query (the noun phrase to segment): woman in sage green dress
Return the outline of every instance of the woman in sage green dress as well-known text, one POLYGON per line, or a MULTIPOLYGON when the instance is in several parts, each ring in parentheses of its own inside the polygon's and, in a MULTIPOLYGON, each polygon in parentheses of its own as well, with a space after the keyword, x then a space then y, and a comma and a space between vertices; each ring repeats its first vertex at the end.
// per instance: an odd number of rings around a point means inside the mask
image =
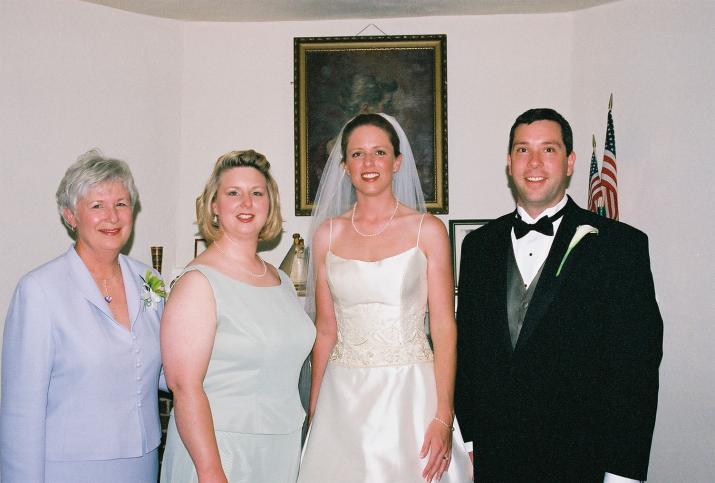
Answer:
POLYGON ((299 371, 315 339, 315 329, 298 300, 293 286, 286 275, 264 261, 256 252, 259 241, 274 238, 282 229, 277 186, 269 171, 270 165, 263 155, 251 150, 230 152, 219 158, 202 195, 197 200, 198 226, 210 246, 187 266, 174 286, 161 322, 161 348, 167 384, 174 394, 174 410, 170 419, 161 477, 163 483, 292 483, 296 480, 299 462, 301 430, 305 415, 298 394, 299 371))

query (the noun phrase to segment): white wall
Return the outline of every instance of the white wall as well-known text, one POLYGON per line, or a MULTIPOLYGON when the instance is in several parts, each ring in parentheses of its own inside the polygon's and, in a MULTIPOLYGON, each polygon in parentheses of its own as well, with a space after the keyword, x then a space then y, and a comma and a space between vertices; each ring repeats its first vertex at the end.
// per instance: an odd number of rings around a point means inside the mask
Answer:
POLYGON ((181 173, 177 217, 177 265, 184 265, 192 255, 194 200, 201 190, 217 157, 230 149, 254 148, 267 155, 281 190, 286 232, 278 248, 264 255, 274 263, 279 263, 290 245, 293 231, 307 235, 309 217, 294 217, 293 58, 293 37, 353 35, 372 21, 390 35, 447 33, 448 73, 449 177, 453 180, 475 179, 476 187, 497 187, 476 193, 465 183, 450 182, 450 215, 442 218, 490 218, 512 208, 513 202, 507 189, 505 173, 506 138, 511 122, 527 106, 533 104, 552 105, 569 112, 571 82, 567 59, 557 70, 543 61, 541 55, 550 58, 564 57, 571 42, 569 15, 545 16, 477 17, 451 17, 310 22, 244 23, 190 23, 185 26, 181 173), (529 43, 540 55, 523 48, 523 37, 529 37, 529 43), (538 85, 528 86, 534 74, 541 79, 538 85))
POLYGON ((2 207, 0 238, 0 310, 3 320, 16 282, 23 273, 65 251, 72 242, 57 215, 54 193, 67 167, 82 153, 91 147, 100 147, 107 155, 124 159, 130 164, 139 190, 142 206, 137 218, 131 255, 150 263, 149 245, 165 245, 171 266, 174 258, 175 204, 177 193, 181 100, 182 24, 123 12, 74 0, 1 0, 0 7, 0 203, 2 207))
POLYGON ((574 14, 574 46, 571 63, 574 78, 573 113, 574 129, 579 134, 578 151, 581 158, 577 195, 584 195, 591 133, 595 132, 601 149, 604 141, 608 93, 614 92, 614 112, 618 160, 621 218, 650 234, 650 250, 655 283, 665 327, 659 407, 651 459, 649 482, 715 482, 715 366, 713 362, 715 339, 715 262, 712 187, 715 169, 711 154, 715 124, 713 89, 715 82, 715 45, 712 25, 715 20, 715 2, 707 0, 665 1, 638 0, 611 4, 574 14))
POLYGON ((579 204, 585 202, 591 133, 596 134, 602 150, 608 95, 613 91, 622 219, 650 234, 653 270, 666 328, 660 399, 649 482, 661 483, 677 481, 708 482, 715 479, 715 388, 713 375, 714 315, 712 192, 713 165, 705 154, 715 128, 712 93, 715 51, 710 27, 715 21, 715 3, 708 0, 664 1, 628 0, 569 14, 257 23, 180 23, 135 15, 71 0, 2 0, 0 7, 0 153, 3 212, 0 259, 4 277, 0 282, 0 312, 5 312, 14 283, 22 273, 62 251, 70 242, 55 213, 53 194, 64 169, 84 149, 96 145, 131 162, 144 202, 131 255, 148 261, 148 245, 164 244, 166 273, 186 263, 192 255, 194 203, 217 156, 231 149, 252 147, 268 155, 281 190, 286 224, 283 242, 264 256, 279 264, 294 231, 306 234, 309 218, 293 216, 293 36, 353 35, 372 22, 388 34, 448 34, 448 90, 450 213, 442 218, 492 218, 513 208, 503 168, 508 130, 515 117, 528 107, 553 106, 571 119, 576 135, 577 165, 570 192, 579 204))

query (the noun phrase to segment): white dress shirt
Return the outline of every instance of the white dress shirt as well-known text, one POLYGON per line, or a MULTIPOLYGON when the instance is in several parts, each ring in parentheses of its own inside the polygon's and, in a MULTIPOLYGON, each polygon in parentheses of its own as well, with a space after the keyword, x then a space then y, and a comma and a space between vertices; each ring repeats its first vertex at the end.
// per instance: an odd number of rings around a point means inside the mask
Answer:
MULTIPOLYGON (((563 218, 561 217, 553 222, 554 232, 553 236, 545 235, 537 231, 533 230, 521 238, 517 239, 512 228, 511 234, 512 244, 516 261, 523 280, 527 287, 531 284, 548 255, 556 233, 563 218)), ((544 216, 553 216, 563 208, 567 202, 567 198, 565 195, 561 201, 554 206, 546 209, 536 218, 532 218, 522 207, 517 206, 517 210, 523 221, 529 224, 533 224, 544 216)))

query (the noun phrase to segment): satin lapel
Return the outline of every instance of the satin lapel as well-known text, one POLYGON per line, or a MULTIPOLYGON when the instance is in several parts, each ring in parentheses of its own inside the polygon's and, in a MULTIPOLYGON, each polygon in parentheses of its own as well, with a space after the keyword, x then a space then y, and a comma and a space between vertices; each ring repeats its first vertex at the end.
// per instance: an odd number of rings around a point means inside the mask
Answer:
POLYGON ((144 275, 136 272, 131 263, 124 255, 120 255, 119 260, 121 268, 125 290, 128 314, 132 326, 139 316, 141 312, 140 293, 142 281, 140 277, 144 275))
POLYGON ((115 320, 108 305, 93 279, 89 271, 75 250, 73 245, 68 251, 65 256, 70 268, 71 278, 78 292, 107 316, 111 320, 115 320))
POLYGON ((494 249, 492 250, 494 267, 493 273, 495 286, 500 288, 498 294, 499 298, 496 306, 498 311, 495 315, 495 320, 497 320, 500 326, 503 340, 503 346, 506 352, 511 355, 513 351, 509 330, 508 315, 508 283, 507 279, 509 250, 513 250, 511 239, 511 232, 512 226, 510 217, 499 230, 496 236, 494 249))
POLYGON ((568 206, 556 235, 530 303, 524 321, 515 349, 516 352, 525 344, 538 326, 560 288, 561 284, 565 277, 563 272, 556 278, 556 272, 580 221, 577 205, 569 197, 568 206))

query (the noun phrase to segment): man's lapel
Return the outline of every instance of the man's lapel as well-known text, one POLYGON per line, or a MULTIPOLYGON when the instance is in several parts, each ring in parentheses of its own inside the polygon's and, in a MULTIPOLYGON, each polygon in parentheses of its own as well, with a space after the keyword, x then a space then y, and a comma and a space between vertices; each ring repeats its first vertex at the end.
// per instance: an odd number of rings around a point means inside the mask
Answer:
POLYGON ((510 355, 513 351, 509 329, 508 316, 508 278, 507 280, 509 251, 514 249, 511 242, 512 220, 517 213, 514 212, 500 228, 496 235, 494 246, 491 259, 493 264, 491 272, 494 277, 493 282, 495 287, 501 287, 497 292, 499 298, 496 302, 495 309, 498 312, 494 314, 495 320, 500 321, 501 336, 504 350, 510 355))
POLYGON ((557 278, 556 274, 558 267, 581 220, 578 206, 569 197, 564 215, 546 260, 527 311, 515 349, 517 351, 526 344, 528 340, 540 323, 559 290, 565 277, 563 271, 557 278))

